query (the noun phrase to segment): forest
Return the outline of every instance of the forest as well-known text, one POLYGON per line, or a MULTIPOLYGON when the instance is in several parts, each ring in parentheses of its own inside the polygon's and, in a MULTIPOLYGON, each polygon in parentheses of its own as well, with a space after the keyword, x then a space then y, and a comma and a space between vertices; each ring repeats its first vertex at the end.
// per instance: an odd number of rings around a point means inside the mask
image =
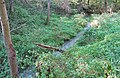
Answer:
POLYGON ((120 0, 0 0, 0 78, 120 78, 120 0))

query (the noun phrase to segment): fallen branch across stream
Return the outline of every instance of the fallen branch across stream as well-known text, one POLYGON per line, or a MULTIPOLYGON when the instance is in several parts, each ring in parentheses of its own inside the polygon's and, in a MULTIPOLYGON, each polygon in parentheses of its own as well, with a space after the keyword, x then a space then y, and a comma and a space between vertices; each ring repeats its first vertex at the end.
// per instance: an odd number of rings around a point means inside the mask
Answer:
POLYGON ((34 44, 40 47, 45 48, 46 48, 46 49, 58 51, 63 52, 65 50, 59 49, 55 47, 50 46, 38 43, 36 43, 34 44))

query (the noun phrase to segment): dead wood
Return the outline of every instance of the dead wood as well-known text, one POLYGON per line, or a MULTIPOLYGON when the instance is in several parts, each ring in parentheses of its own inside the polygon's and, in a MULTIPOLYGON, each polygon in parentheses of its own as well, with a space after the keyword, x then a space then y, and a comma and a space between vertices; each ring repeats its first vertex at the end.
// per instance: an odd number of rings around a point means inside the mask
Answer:
POLYGON ((36 43, 34 44, 40 47, 45 48, 49 50, 54 50, 62 52, 64 52, 64 50, 54 47, 42 44, 38 43, 36 43))

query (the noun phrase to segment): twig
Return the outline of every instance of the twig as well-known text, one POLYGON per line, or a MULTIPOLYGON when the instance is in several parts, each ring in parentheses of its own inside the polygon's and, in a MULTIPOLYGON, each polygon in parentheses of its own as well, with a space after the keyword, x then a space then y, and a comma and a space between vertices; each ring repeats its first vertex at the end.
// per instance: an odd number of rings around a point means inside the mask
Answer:
POLYGON ((27 24, 25 23, 20 26, 9 31, 12 32, 20 28, 21 28, 27 24))

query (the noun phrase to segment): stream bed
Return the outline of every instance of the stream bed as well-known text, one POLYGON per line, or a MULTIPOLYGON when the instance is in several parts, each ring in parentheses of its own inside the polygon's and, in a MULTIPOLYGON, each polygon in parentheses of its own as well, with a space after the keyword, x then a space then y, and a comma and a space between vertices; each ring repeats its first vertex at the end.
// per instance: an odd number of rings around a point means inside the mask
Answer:
MULTIPOLYGON (((90 23, 88 23, 85 28, 81 31, 73 38, 68 41, 67 41, 62 45, 60 49, 64 51, 65 51, 69 48, 73 46, 82 36, 83 38, 84 33, 89 30, 91 26, 90 27, 90 23)), ((36 78, 35 75, 36 75, 35 66, 31 66, 33 67, 29 67, 21 73, 20 74, 20 78, 36 78)), ((52 55, 58 56, 62 55, 62 52, 57 51, 52 53, 54 54, 52 55)))

